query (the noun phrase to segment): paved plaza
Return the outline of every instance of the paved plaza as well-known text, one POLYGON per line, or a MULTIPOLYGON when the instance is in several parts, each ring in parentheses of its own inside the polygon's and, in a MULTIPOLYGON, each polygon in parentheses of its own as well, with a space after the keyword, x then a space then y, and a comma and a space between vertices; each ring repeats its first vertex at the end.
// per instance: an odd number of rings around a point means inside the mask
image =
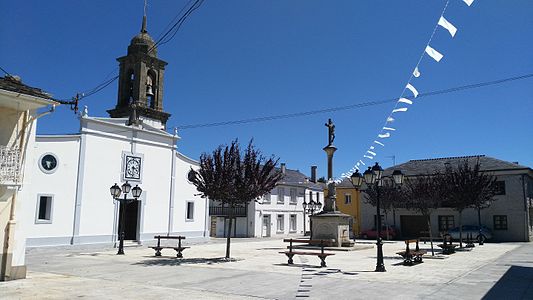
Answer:
MULTIPOLYGON (((358 241, 357 245, 370 246, 357 251, 338 251, 327 259, 328 268, 319 268, 319 258, 312 256, 295 256, 295 265, 288 267, 286 257, 278 252, 284 250, 287 244, 278 239, 232 239, 232 262, 223 260, 225 244, 223 239, 214 239, 206 243, 191 244, 191 248, 184 251, 184 259, 176 259, 172 249, 163 249, 163 257, 154 257, 154 251, 146 247, 126 247, 124 256, 115 256, 116 250, 91 247, 81 248, 48 248, 32 249, 27 253, 28 279, 0 283, 0 298, 5 299, 178 299, 406 299, 533 299, 533 243, 491 243, 441 258, 430 258, 430 252, 421 264, 410 266, 402 266, 402 258, 394 253, 404 248, 403 242, 386 242, 384 246, 386 273, 373 272, 376 261, 376 250, 370 241, 358 241)), ((429 249, 429 244, 421 244, 423 249, 429 249)))

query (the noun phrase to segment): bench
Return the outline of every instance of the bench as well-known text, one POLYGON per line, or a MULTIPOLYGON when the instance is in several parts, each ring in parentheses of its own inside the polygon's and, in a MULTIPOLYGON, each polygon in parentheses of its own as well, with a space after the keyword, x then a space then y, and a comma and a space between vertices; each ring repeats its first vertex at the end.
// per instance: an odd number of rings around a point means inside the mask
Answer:
MULTIPOLYGON (((293 264, 293 255, 307 255, 316 256, 320 258, 321 262, 321 267, 327 267, 325 260, 329 255, 334 255, 334 253, 324 253, 324 247, 327 243, 331 243, 335 240, 319 240, 297 239, 284 239, 283 242, 289 242, 288 251, 278 252, 284 254, 288 257, 288 264, 291 265, 293 264), (312 251, 294 251, 293 247, 293 243, 304 243, 310 245, 320 245, 320 252, 312 251)), ((308 249, 311 250, 313 249, 308 249)))
POLYGON ((451 236, 452 235, 447 234, 443 235, 443 244, 436 245, 441 248, 442 248, 442 253, 445 254, 451 254, 455 252, 455 247, 456 249, 457 245, 452 244, 452 240, 451 236))
POLYGON ((417 239, 412 239, 410 240, 405 240, 406 247, 405 251, 396 252, 404 258, 404 265, 412 265, 416 263, 422 263, 422 256, 428 252, 425 250, 420 250, 419 247, 419 240, 417 239), (410 249, 409 245, 412 243, 416 243, 416 245, 415 250, 410 249))
POLYGON ((174 249, 177 253, 177 257, 179 258, 183 258, 183 256, 182 251, 191 247, 184 247, 181 245, 181 241, 187 237, 181 236, 171 236, 167 235, 165 236, 161 235, 157 235, 153 237, 158 240, 157 241, 157 245, 156 246, 152 246, 148 247, 151 248, 155 250, 155 256, 161 256, 161 250, 164 249, 174 249), (177 239, 178 243, 177 247, 175 246, 161 246, 161 239, 177 239))

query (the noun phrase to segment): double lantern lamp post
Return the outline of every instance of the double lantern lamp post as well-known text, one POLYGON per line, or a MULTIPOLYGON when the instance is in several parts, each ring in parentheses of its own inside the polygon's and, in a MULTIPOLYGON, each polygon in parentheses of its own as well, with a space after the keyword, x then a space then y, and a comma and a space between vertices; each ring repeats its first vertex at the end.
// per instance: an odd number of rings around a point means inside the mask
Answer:
MULTIPOLYGON (((350 180, 355 188, 359 191, 364 181, 368 185, 375 185, 377 194, 376 205, 377 213, 376 215, 377 239, 376 243, 377 247, 377 262, 375 272, 385 272, 386 270, 384 265, 381 232, 380 188, 383 184, 383 170, 376 161, 374 166, 369 168, 361 175, 358 170, 351 175, 350 180)), ((392 177, 396 186, 401 186, 403 182, 404 174, 399 170, 393 170, 392 177)))
POLYGON ((118 250, 117 255, 124 255, 123 245, 124 247, 125 227, 125 209, 126 209, 125 205, 130 202, 138 200, 142 193, 142 190, 137 184, 133 189, 127 180, 120 188, 116 183, 109 189, 114 200, 119 201, 120 205, 121 214, 120 218, 119 239, 119 246, 118 250), (128 199, 127 196, 130 192, 130 190, 133 197, 133 199, 128 199), (119 198, 122 192, 124 196, 123 200, 119 198))
MULTIPOLYGON (((313 216, 316 210, 317 213, 322 207, 322 203, 320 203, 317 199, 316 203, 312 198, 309 202, 306 202, 304 197, 304 200, 302 204, 303 208, 304 218, 304 229, 305 227, 305 215, 309 213, 310 223, 310 227, 311 239, 312 237, 312 221, 311 216, 313 216)), ((304 236, 305 234, 305 228, 304 230, 304 236)))

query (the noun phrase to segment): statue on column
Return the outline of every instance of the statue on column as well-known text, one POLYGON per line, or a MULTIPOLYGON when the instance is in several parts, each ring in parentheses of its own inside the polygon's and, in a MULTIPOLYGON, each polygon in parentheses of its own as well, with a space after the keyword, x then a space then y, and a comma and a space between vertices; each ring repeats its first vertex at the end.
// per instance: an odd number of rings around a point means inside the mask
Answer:
POLYGON ((335 126, 330 118, 329 120, 328 118, 328 123, 325 124, 326 127, 328 127, 328 146, 330 146, 333 144, 335 137, 335 126))

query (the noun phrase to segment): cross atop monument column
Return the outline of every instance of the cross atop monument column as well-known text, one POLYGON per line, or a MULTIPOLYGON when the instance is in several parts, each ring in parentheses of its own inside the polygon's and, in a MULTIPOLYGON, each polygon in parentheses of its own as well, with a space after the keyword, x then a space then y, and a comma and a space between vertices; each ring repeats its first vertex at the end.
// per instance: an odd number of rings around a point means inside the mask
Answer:
POLYGON ((325 124, 326 127, 328 127, 328 145, 322 149, 326 152, 328 161, 328 173, 327 177, 328 185, 328 196, 325 200, 325 203, 323 211, 327 212, 331 212, 336 210, 335 204, 336 198, 336 193, 335 184, 333 180, 333 157, 334 153, 337 149, 333 144, 335 137, 335 126, 331 119, 328 119, 328 123, 325 124))

